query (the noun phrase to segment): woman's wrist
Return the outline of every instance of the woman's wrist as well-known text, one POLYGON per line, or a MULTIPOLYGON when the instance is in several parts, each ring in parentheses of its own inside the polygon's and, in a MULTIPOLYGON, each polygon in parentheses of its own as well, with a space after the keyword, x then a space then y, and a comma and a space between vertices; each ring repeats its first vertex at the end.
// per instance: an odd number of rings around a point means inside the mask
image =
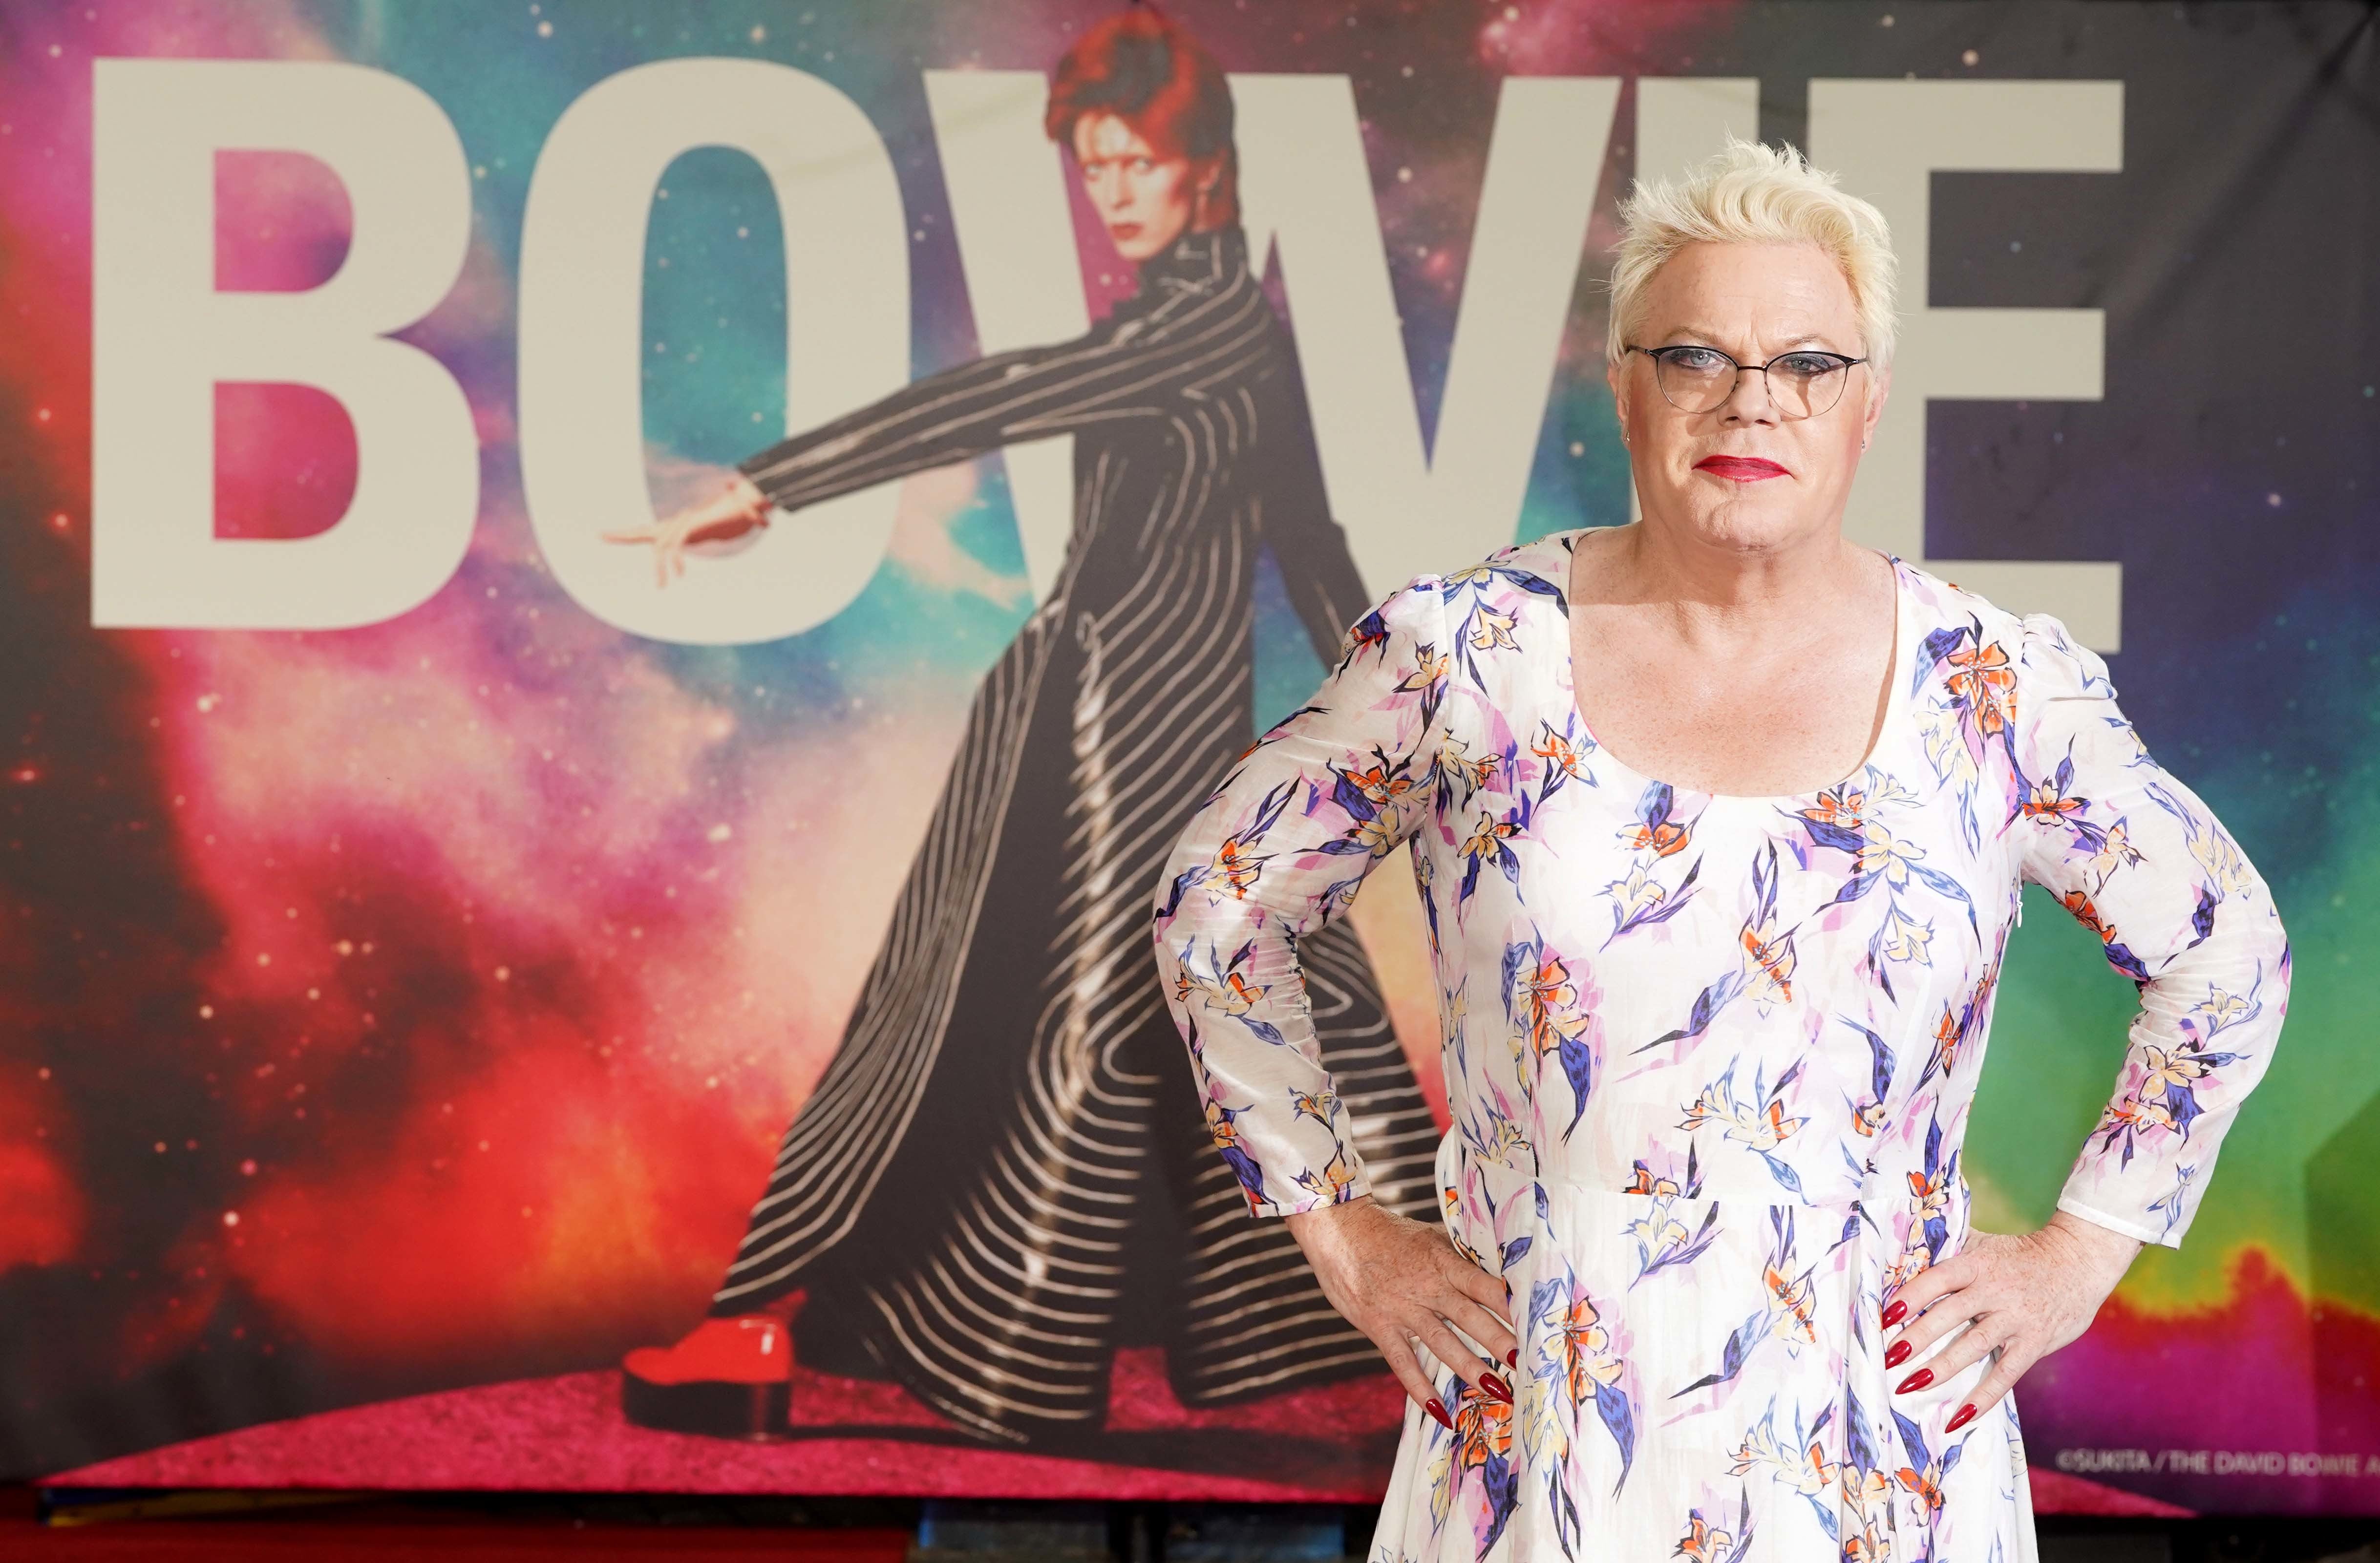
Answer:
POLYGON ((1343 1241, 1343 1235, 1352 1223, 1361 1222, 1377 1208, 1368 1193, 1350 1199, 1324 1204, 1283 1217, 1292 1235, 1311 1260, 1317 1256, 1318 1249, 1326 1250, 1343 1241))
POLYGON ((2081 1262, 2104 1277, 2110 1291, 2143 1245, 2137 1238, 2060 1209, 2053 1214, 2045 1230, 2058 1234, 2071 1248, 2081 1262))

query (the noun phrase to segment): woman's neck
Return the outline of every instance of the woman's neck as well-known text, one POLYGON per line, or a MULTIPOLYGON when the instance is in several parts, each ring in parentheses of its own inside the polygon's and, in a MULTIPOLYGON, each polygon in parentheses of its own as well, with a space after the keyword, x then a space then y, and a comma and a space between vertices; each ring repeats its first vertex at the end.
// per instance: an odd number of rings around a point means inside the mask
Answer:
POLYGON ((1654 522, 1641 521, 1583 539, 1583 587, 1589 600, 1657 609, 1690 636, 1696 628, 1742 630, 1773 621, 1803 617, 1810 603, 1855 596, 1882 560, 1875 551, 1851 543, 1832 528, 1779 547, 1757 549, 1699 538, 1654 522))

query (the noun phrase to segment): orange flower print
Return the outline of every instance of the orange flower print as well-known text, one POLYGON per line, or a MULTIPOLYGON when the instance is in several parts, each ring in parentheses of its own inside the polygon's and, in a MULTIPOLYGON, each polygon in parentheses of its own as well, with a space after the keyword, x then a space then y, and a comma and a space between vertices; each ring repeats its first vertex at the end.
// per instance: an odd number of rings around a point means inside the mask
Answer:
POLYGON ((1763 1278, 1775 1320, 1774 1330, 1781 1337, 1803 1345, 1815 1345, 1816 1341, 1813 1306, 1813 1278, 1807 1273, 1796 1279, 1788 1277, 1774 1265, 1765 1266, 1763 1278))
POLYGON ((1576 1038, 1585 1028, 1588 1018, 1579 1011, 1579 993, 1560 955, 1548 952, 1524 984, 1527 1029, 1533 1051, 1540 1058, 1556 1050, 1563 1040, 1576 1038))
POLYGON ((1623 1365, 1612 1351, 1610 1336, 1591 1299, 1582 1291, 1559 1317, 1555 1345, 1557 1362, 1572 1400, 1583 1405, 1596 1401, 1597 1389, 1616 1387, 1623 1365))
POLYGON ((1791 978, 1797 961, 1791 932, 1773 939, 1765 939, 1760 931, 1749 927, 1742 930, 1740 941, 1747 960, 1747 971, 1758 974, 1752 991, 1755 1002, 1765 1007, 1778 1001, 1791 1002, 1792 996, 1791 978))
POLYGON ((1966 707, 1980 733, 1990 737, 2003 733, 2012 721, 2016 678, 2003 648, 1997 642, 1951 649, 1943 660, 1953 669, 1947 682, 1950 694, 1966 707))
POLYGON ((1531 754, 1546 761, 1550 770, 1557 770, 1572 779, 1579 779, 1581 772, 1582 757, 1577 747, 1569 737, 1554 732, 1549 724, 1541 723, 1541 734, 1531 745, 1531 754))
POLYGON ((1415 785, 1415 778, 1403 775, 1389 775, 1384 766, 1377 765, 1365 769, 1349 769, 1341 773, 1358 793, 1377 808, 1385 808, 1403 801, 1415 785))
POLYGON ((1512 1407, 1474 1390, 1462 1396, 1455 1411, 1456 1435, 1460 1463, 1465 1471, 1480 1469, 1492 1460, 1509 1460, 1512 1441, 1512 1407))

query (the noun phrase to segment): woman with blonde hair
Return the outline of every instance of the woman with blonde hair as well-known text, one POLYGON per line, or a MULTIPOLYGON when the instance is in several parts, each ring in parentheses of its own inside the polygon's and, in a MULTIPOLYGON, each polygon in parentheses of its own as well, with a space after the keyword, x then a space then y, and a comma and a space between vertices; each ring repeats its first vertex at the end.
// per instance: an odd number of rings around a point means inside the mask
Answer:
POLYGON ((2119 709, 2103 662, 2045 614, 2017 615, 1841 535, 1844 503, 1889 386, 1893 262, 1882 217, 1790 150, 1735 143, 1683 182, 1636 187, 1613 276, 1608 374, 1644 512, 1638 524, 1559 532, 1402 587, 1352 629, 1322 689, 1248 755, 1187 827, 1156 891, 1154 941, 1208 1113, 1258 1214, 1285 1216, 1332 1302, 1374 1341, 1412 1396, 1374 1558, 2031 1559, 2034 1545, 2011 1387, 2029 1364, 2082 1332, 2143 1242, 2179 1243, 2238 1106, 2268 1064, 2288 995, 2289 951, 2265 885, 2201 801, 2151 758, 2119 709), (2058 895, 2143 996, 2120 1078, 2045 1229, 2009 1236, 1973 1230, 1961 1156, 2005 946, 2027 880, 2058 895), (1452 1122, 1436 1160, 1444 1229, 1377 1208, 1343 1117, 1311 1036, 1300 958, 1370 866, 1408 842, 1427 922, 1452 1122))

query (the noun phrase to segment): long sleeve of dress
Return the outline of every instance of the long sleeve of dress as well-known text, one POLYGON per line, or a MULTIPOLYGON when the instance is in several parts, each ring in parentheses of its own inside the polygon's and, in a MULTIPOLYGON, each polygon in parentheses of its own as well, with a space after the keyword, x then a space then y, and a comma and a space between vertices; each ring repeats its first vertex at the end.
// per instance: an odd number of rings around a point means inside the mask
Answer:
POLYGON ((1165 999, 1187 1046, 1211 1135, 1258 1215, 1288 1215, 1369 1192, 1342 1106, 1320 1060, 1297 951, 1298 940, 1342 913, 1367 871, 1424 825, 1436 799, 1436 729, 1448 664, 1439 580, 1423 576, 1390 596, 1345 631, 1337 662, 1309 703, 1258 738, 1180 837, 1156 889, 1152 929, 1165 999))
POLYGON ((927 377, 865 407, 765 449, 738 463, 738 468, 779 508, 791 509, 990 451, 1011 442, 1082 430, 1111 421, 1148 417, 1172 398, 1207 380, 1237 373, 1250 355, 1262 352, 1269 307, 1254 286, 1211 292, 1184 291, 1150 309, 1118 314, 1073 342, 991 356, 927 377))
POLYGON ((2178 1246, 2198 1206, 2222 1140, 2242 1100, 2267 1068, 2286 1009, 2291 960, 2284 930, 2265 883, 2200 798, 2152 759, 2119 708, 2102 660, 2072 643, 2056 618, 2028 615, 2015 680, 2014 753, 2020 771, 2013 828, 2024 832, 2024 877, 2048 890, 2102 940, 2107 963, 2139 985, 2141 1001, 2116 1089, 2062 1190, 2059 1208, 2152 1243, 2178 1246))

